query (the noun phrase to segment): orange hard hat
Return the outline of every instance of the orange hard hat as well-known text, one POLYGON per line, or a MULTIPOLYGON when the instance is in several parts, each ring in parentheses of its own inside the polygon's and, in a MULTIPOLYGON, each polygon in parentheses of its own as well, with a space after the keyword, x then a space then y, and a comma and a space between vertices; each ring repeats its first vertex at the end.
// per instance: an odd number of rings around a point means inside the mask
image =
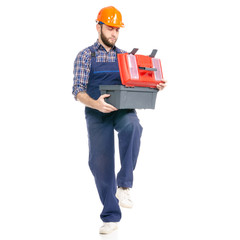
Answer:
POLYGON ((103 8, 102 8, 98 14, 97 19, 98 22, 103 23, 109 26, 116 27, 124 27, 124 24, 122 22, 122 16, 120 12, 115 7, 111 6, 103 8))

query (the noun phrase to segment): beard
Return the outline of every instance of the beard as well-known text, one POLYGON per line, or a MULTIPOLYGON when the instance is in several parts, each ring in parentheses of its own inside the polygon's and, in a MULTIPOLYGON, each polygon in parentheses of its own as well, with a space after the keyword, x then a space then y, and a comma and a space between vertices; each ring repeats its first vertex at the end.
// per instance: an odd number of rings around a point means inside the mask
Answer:
POLYGON ((103 43, 107 46, 113 48, 111 47, 115 47, 114 46, 116 42, 116 41, 113 43, 112 44, 104 34, 102 30, 102 27, 101 29, 101 35, 100 36, 103 43))

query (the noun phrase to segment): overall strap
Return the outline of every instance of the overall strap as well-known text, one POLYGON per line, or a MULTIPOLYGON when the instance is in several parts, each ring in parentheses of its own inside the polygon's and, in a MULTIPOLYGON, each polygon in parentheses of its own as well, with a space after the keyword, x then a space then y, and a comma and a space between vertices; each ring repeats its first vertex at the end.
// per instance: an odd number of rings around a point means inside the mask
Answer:
POLYGON ((87 47, 90 49, 91 53, 91 57, 96 57, 96 54, 94 49, 93 46, 89 46, 91 47, 87 47))
POLYGON ((121 54, 123 52, 118 48, 116 46, 116 52, 117 54, 121 54))

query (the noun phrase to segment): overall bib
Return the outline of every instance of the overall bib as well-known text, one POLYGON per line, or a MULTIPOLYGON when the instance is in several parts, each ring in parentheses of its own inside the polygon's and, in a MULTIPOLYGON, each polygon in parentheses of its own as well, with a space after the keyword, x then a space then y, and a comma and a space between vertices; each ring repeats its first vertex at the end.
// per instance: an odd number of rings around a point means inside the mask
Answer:
MULTIPOLYGON (((89 147, 89 166, 95 179, 96 184, 100 199, 104 207, 100 216, 103 222, 119 222, 121 218, 121 211, 117 199, 115 195, 117 186, 122 187, 132 187, 133 181, 133 171, 135 168, 140 146, 140 140, 142 132, 142 128, 137 117, 135 110, 127 109, 120 110, 109 113, 102 113, 97 110, 86 107, 85 110, 85 115, 87 124, 89 147), (115 173, 114 150, 114 129, 118 132, 121 167, 116 179, 115 173)), ((121 81, 118 67, 117 56, 115 62, 96 62, 95 52, 93 48, 89 47, 91 51, 91 67, 87 89, 87 92, 89 96, 96 100, 100 97, 99 85, 121 85, 121 81)))

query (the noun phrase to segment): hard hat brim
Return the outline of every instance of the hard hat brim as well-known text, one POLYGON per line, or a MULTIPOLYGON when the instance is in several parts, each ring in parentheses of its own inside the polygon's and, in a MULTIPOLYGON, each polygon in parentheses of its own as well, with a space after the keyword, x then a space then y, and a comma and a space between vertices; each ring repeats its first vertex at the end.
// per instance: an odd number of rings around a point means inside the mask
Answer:
POLYGON ((104 24, 111 27, 124 28, 125 27, 124 23, 120 24, 117 24, 105 23, 101 21, 96 20, 96 22, 100 24, 104 24))

